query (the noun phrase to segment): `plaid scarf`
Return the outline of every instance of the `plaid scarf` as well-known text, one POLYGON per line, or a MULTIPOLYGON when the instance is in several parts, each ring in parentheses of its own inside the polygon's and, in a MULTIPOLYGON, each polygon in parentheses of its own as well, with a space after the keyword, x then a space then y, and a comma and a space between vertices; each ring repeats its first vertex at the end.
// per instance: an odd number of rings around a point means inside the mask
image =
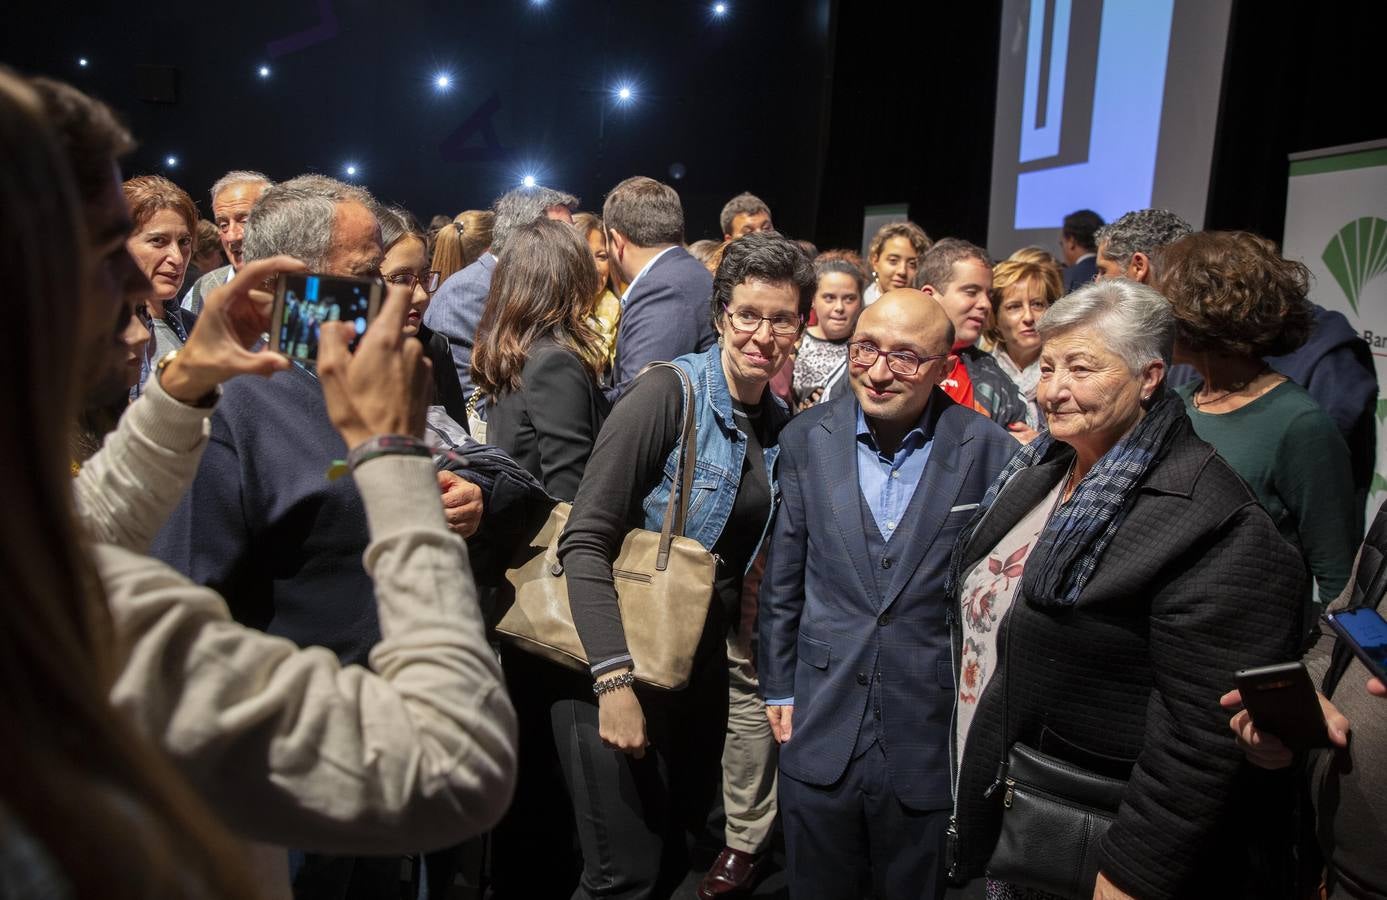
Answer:
MULTIPOLYGON (((1177 425, 1187 419, 1183 401, 1172 392, 1161 392, 1165 395, 1152 406, 1147 415, 1106 453, 1081 480, 1070 499, 1053 513, 1029 558, 1022 579, 1022 591, 1031 604, 1048 607, 1067 607, 1075 604, 1128 511, 1136 489, 1162 454, 1177 425)), ((965 526, 955 546, 948 582, 950 597, 962 582, 965 549, 986 513, 1015 473, 1040 463, 1056 441, 1047 429, 1016 453, 985 494, 973 519, 965 526)))

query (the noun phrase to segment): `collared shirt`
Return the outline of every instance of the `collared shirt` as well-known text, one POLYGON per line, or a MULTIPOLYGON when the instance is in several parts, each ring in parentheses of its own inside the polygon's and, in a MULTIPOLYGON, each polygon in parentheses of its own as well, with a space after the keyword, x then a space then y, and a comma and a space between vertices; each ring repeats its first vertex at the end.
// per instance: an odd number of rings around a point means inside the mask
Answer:
POLYGON ((677 245, 671 245, 658 253, 648 261, 632 280, 623 294, 621 298, 621 308, 624 310, 629 297, 630 297, 636 285, 644 275, 662 256, 674 249, 677 245))
POLYGON ((928 406, 917 424, 905 436, 894 454, 887 455, 881 452, 860 406, 857 411, 857 462, 859 486, 883 538, 889 541, 900 522, 920 481, 932 449, 933 433, 931 428, 926 432, 930 411, 928 406))

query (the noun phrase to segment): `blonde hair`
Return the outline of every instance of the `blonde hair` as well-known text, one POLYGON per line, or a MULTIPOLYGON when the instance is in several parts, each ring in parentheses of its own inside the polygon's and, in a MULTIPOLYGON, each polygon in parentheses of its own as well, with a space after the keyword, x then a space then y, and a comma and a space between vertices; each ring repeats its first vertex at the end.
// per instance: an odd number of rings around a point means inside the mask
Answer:
POLYGON ((492 243, 495 214, 488 210, 467 210, 457 215, 452 222, 441 227, 435 234, 430 268, 440 272, 440 283, 477 260, 492 243))
POLYGON ((1063 290, 1062 278, 1057 267, 1035 262, 1018 261, 1014 259, 1009 259, 997 264, 993 270, 993 284, 989 293, 991 305, 984 333, 987 338, 997 345, 1005 345, 996 323, 1005 292, 1016 285, 1035 283, 1040 287, 1048 306, 1053 304, 1062 296, 1063 290))

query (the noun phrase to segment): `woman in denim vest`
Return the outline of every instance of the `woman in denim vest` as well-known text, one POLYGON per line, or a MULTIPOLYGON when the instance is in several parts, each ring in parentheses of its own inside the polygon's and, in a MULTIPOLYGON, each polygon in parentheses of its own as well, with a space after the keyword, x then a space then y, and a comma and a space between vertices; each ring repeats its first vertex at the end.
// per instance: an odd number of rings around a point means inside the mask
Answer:
POLYGON ((591 678, 553 708, 553 726, 574 807, 584 861, 576 896, 668 897, 689 872, 684 835, 705 825, 709 802, 716 795, 729 699, 725 639, 736 625, 742 579, 761 546, 776 505, 776 438, 790 411, 766 389, 800 335, 814 285, 811 263, 791 241, 769 233, 748 235, 730 244, 714 277, 711 312, 719 344, 675 360, 680 373, 661 367, 645 373, 617 404, 597 440, 560 546, 575 624, 591 662, 591 678), (659 531, 677 467, 686 379, 695 394, 697 457, 685 533, 716 555, 715 592, 687 688, 666 693, 632 683, 633 660, 626 646, 612 575, 612 563, 626 533, 633 527, 659 531))

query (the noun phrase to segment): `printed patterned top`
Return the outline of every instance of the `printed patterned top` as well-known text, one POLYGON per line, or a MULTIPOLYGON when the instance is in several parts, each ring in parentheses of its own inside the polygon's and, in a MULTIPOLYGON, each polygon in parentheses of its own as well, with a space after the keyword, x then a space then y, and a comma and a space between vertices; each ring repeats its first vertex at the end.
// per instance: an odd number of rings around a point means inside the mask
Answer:
POLYGON ((1027 558, 1054 511, 1058 507, 1067 476, 1003 537, 986 557, 975 566, 964 580, 960 596, 963 648, 958 683, 956 739, 957 759, 962 759, 967 734, 979 700, 996 667, 998 626, 1009 609, 1019 587, 1027 558))
POLYGON ((796 402, 801 402, 826 384, 829 376, 847 359, 847 340, 836 342, 815 337, 807 331, 802 336, 794 363, 793 382, 793 391, 796 402))

